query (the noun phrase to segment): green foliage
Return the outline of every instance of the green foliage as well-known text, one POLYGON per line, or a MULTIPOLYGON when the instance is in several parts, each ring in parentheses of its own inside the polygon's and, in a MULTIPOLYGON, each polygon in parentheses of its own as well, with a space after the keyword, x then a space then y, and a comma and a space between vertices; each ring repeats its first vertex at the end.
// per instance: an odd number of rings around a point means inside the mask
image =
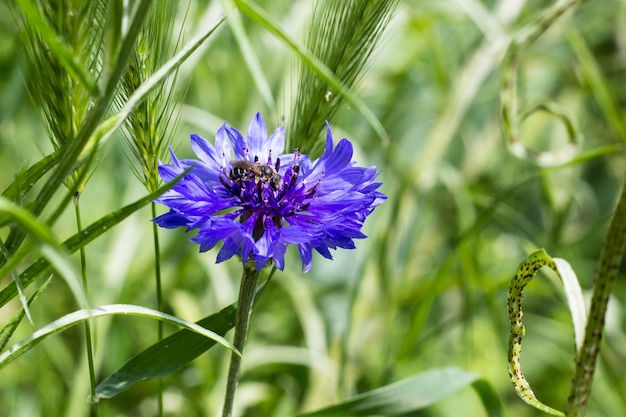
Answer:
POLYGON ((301 414, 297 417, 368 416, 375 415, 402 416, 428 407, 461 389, 472 385, 480 395, 486 409, 491 417, 502 416, 501 404, 493 393, 493 388, 473 374, 454 368, 432 370, 357 396, 343 403, 309 413, 301 414))
MULTIPOLYGON (((287 253, 286 266, 265 288, 254 309, 235 405, 239 416, 339 415, 518 416, 535 412, 517 397, 507 375, 507 289, 518 263, 540 248, 571 263, 585 293, 594 285, 594 269, 612 278, 594 297, 609 307, 588 317, 604 331, 591 347, 598 356, 586 415, 626 415, 626 349, 626 287, 620 263, 623 232, 615 228, 601 251, 624 177, 624 69, 622 52, 625 18, 622 2, 408 1, 228 1, 158 2, 18 0, 0 3, 0 185, 0 278, 0 355, 43 328, 51 332, 41 343, 0 370, 0 415, 88 416, 89 379, 82 324, 90 315, 79 308, 123 304, 154 309, 154 260, 149 237, 152 215, 145 206, 168 188, 160 186, 154 168, 170 144, 182 155, 189 155, 188 133, 197 133, 210 140, 223 121, 244 131, 252 115, 261 110, 270 128, 286 124, 291 148, 319 154, 324 121, 353 142, 358 163, 378 166, 388 201, 371 215, 356 251, 335 252, 333 261, 315 257, 312 272, 302 277, 296 251, 287 253), (85 251, 90 293, 83 298, 75 277, 81 248, 85 251), (86 228, 77 232, 71 209, 77 189, 86 228), (69 314, 75 321, 56 321, 69 314)), ((158 343, 156 325, 121 313, 93 320, 95 374, 100 387, 99 416, 151 416, 157 414, 157 384, 149 379, 164 376, 164 415, 213 416, 222 406, 229 353, 197 333, 165 326, 166 337, 158 343)), ((524 289, 524 373, 539 400, 565 411, 573 378, 586 378, 575 370, 579 327, 575 333, 558 276, 543 270, 524 289)), ((229 340, 241 268, 237 261, 214 264, 216 252, 200 254, 183 231, 160 232, 164 313, 199 324, 229 340)))
MULTIPOLYGON (((161 83, 151 93, 146 95, 136 108, 125 120, 125 135, 132 153, 140 167, 136 167, 131 160, 131 165, 135 174, 151 193, 158 188, 159 180, 157 168, 159 160, 165 157, 171 126, 172 118, 176 117, 174 109, 174 87, 175 77, 167 82, 161 83)), ((157 2, 149 11, 145 24, 137 40, 137 45, 130 59, 129 66, 121 85, 120 95, 117 99, 120 109, 149 77, 155 74, 169 59, 174 53, 172 34, 174 19, 176 11, 176 2, 157 2)))
MULTIPOLYGON (((308 32, 307 47, 311 54, 318 59, 334 74, 345 88, 349 89, 353 87, 363 73, 364 67, 383 31, 388 26, 398 0, 384 0, 366 1, 350 0, 338 2, 325 0, 317 3, 314 12, 313 20, 308 32)), ((290 144, 300 149, 305 153, 317 156, 321 154, 323 141, 318 141, 325 119, 332 123, 336 120, 336 114, 345 102, 346 97, 313 69, 310 65, 301 65, 299 80, 289 132, 290 144)))

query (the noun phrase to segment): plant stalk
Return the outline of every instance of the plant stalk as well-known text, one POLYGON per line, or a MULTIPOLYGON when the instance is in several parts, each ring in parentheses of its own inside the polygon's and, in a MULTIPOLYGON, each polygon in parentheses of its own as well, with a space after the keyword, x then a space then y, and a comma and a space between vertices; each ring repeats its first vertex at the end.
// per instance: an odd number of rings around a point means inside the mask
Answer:
MULTIPOLYGON (((244 348, 248 330, 250 317, 255 295, 256 288, 259 280, 260 272, 254 266, 250 266, 246 264, 243 271, 238 300, 235 324, 235 331, 233 344, 239 351, 243 355, 244 348)), ((234 352, 231 355, 223 413, 223 417, 232 417, 235 394, 238 383, 242 357, 234 352)))
POLYGON ((590 310, 583 344, 576 356, 576 366, 565 412, 566 417, 583 417, 585 412, 590 392, 604 330, 605 316, 609 298, 615 282, 626 244, 626 183, 622 189, 617 206, 611 219, 594 278, 594 286, 590 310))
MULTIPOLYGON (((158 227, 156 223, 152 221, 153 231, 153 238, 155 261, 155 280, 156 288, 157 310, 161 313, 163 310, 163 304, 161 278, 160 257, 160 247, 158 235, 158 227)), ((163 378, 158 378, 158 397, 157 401, 158 405, 158 416, 163 416, 163 378)), ((158 320, 158 341, 161 341, 163 337, 163 322, 158 320)), ((151 202, 151 213, 153 219, 157 217, 155 202, 151 202)))
MULTIPOLYGON (((85 338, 87 355, 90 381, 90 415, 92 417, 98 417, 97 402, 91 400, 96 398, 96 384, 95 369, 93 355, 93 351, 91 329, 91 320, 86 320, 84 324, 85 330, 85 338)), ((80 246, 80 257, 82 282, 85 293, 88 294, 88 284, 86 268, 86 258, 84 246, 80 246)), ((80 193, 77 191, 74 201, 77 230, 80 234, 82 230, 82 223, 79 202, 80 193)))

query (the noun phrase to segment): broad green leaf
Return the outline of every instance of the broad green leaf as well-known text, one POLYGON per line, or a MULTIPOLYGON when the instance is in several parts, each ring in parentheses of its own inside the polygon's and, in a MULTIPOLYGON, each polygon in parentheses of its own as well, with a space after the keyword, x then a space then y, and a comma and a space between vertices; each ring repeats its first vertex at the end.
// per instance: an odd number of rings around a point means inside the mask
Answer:
POLYGON ((376 416, 396 416, 405 415, 429 407, 462 389, 471 386, 476 389, 491 417, 502 416, 501 406, 493 387, 486 381, 474 374, 457 368, 434 369, 356 396, 342 403, 308 413, 300 414, 296 417, 329 417, 376 416))
MULTIPOLYGON (((181 368, 215 345, 215 341, 188 330, 183 329, 156 343, 132 358, 119 369, 101 382, 96 389, 97 396, 104 398, 111 398, 126 390, 138 382, 167 375, 181 368)), ((236 308, 233 304, 214 314, 195 323, 199 326, 208 329, 219 335, 223 335, 234 326, 236 308)))
POLYGON ((240 353, 232 346, 232 344, 219 335, 212 331, 204 328, 196 324, 188 322, 177 317, 144 307, 134 305, 118 304, 106 305, 91 309, 82 309, 66 315, 35 332, 31 336, 16 344, 6 351, 0 354, 0 369, 30 350, 49 336, 60 332, 86 320, 99 317, 114 315, 130 315, 151 318, 183 327, 200 335, 200 337, 211 339, 214 343, 218 343, 238 354, 240 353))
MULTIPOLYGON (((181 368, 215 345, 214 341, 200 336, 185 329, 179 331, 156 343, 132 358, 119 369, 100 383, 96 390, 99 397, 108 398, 113 397, 129 388, 138 382, 167 375, 181 368)), ((219 311, 195 323, 198 325, 210 329, 217 334, 223 335, 235 326, 236 302, 219 311)), ((254 303, 258 300, 275 271, 275 267, 270 273, 267 279, 257 287, 254 303)))

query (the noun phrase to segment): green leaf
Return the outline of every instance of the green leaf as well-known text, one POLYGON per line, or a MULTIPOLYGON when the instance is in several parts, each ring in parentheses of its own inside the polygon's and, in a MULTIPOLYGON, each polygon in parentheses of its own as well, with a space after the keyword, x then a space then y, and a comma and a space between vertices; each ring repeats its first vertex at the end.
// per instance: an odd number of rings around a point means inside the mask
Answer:
POLYGON ((247 35, 242 21, 240 15, 236 12, 233 0, 220 0, 222 4, 227 21, 239 46, 245 62, 262 97, 267 107, 271 109, 275 108, 276 104, 267 80, 263 72, 255 52, 247 35))
MULTIPOLYGON (((72 253, 84 246, 98 237, 142 207, 149 203, 175 185, 182 176, 186 175, 187 171, 179 176, 179 177, 142 198, 98 220, 85 229, 69 238, 62 244, 69 253, 72 253)), ((49 262, 43 258, 39 258, 24 271, 20 275, 20 282, 24 288, 31 284, 35 279, 50 268, 49 262)), ((11 283, 4 288, 0 293, 0 308, 4 305, 18 294, 15 283, 11 283)), ((7 276, 15 267, 18 261, 11 261, 4 265, 0 270, 0 276, 7 276)), ((23 258, 23 256, 16 253, 11 259, 23 258)))
MULTIPOLYGON (((151 346, 128 361, 123 366, 100 383, 96 389, 97 396, 104 398, 111 398, 126 390, 138 382, 167 375, 181 368, 215 345, 215 341, 201 336, 188 330, 181 330, 151 346)), ((219 335, 223 335, 234 326, 236 309, 234 304, 195 323, 199 326, 208 329, 219 335)))
POLYGON ((339 80, 335 74, 306 48, 295 41, 281 26, 271 15, 254 3, 246 0, 235 0, 235 3, 242 12, 255 21, 273 33, 282 40, 296 52, 304 62, 308 65, 336 91, 345 97, 347 101, 359 111, 380 137, 382 145, 386 147, 389 145, 389 137, 385 129, 367 105, 339 80))
POLYGON ((144 307, 132 305, 120 304, 115 304, 111 305, 106 305, 91 309, 82 309, 66 315, 35 332, 30 336, 12 347, 0 355, 0 369, 30 350, 49 336, 60 332, 86 320, 99 317, 114 315, 130 315, 150 318, 166 322, 183 327, 198 334, 203 338, 207 338, 239 354, 232 344, 219 335, 212 331, 204 328, 196 324, 188 322, 177 317, 144 307))
POLYGON ((618 134, 622 142, 626 141, 626 122, 623 116, 623 112, 619 105, 607 79, 602 72, 601 65, 597 60, 589 49, 583 38, 577 30, 571 30, 567 33, 567 37, 581 65, 580 69, 585 79, 589 85, 589 91, 594 95, 596 100, 602 111, 602 113, 609 123, 618 134))
MULTIPOLYGON (((47 226, 40 223, 37 220, 31 213, 7 199, 0 196, 0 219, 5 216, 24 229, 32 236, 37 244, 42 255, 67 283, 80 306, 87 306, 87 300, 80 281, 67 257, 64 248, 57 244, 52 232, 47 226)), ((0 276, 6 276, 17 268, 21 260, 25 258, 30 252, 32 243, 28 242, 27 244, 21 246, 19 250, 9 258, 0 270, 0 276)), ((24 288, 27 284, 23 280, 21 283, 24 288)))
POLYGON ((488 382, 469 372, 456 368, 450 367, 441 369, 434 369, 356 396, 342 403, 308 413, 300 414, 296 417, 325 417, 340 416, 344 417, 381 415, 388 416, 402 415, 426 408, 438 402, 460 390, 469 386, 473 386, 479 394, 491 417, 503 416, 500 403, 494 390, 488 382))
POLYGON ((173 57, 169 60, 152 75, 143 82, 133 93, 117 114, 110 117, 102 122, 100 128, 104 133, 99 135, 98 141, 103 143, 107 141, 124 122, 129 115, 136 109, 139 104, 143 102, 152 91, 156 88, 170 75, 175 72, 182 63, 216 30, 223 21, 223 18, 218 20, 215 24, 198 34, 193 38, 173 57))
POLYGON ((0 352, 3 351, 8 341, 27 312, 28 312, 27 308, 42 293, 47 287, 51 281, 51 278, 48 278, 40 288, 30 297, 25 304, 4 327, 0 331, 0 352))
MULTIPOLYGON (((23 172, 17 175, 13 182, 3 191, 2 196, 7 198, 15 202, 20 202, 29 190, 51 169, 58 163, 63 153, 62 150, 57 150, 39 161, 23 172)), ((4 223, 0 222, 0 226, 4 223)))
POLYGON ((555 2, 551 7, 530 23, 523 29, 519 31, 508 47, 503 63, 502 77, 502 85, 500 94, 502 127, 507 144, 512 154, 521 159, 528 159, 543 167, 560 165, 568 163, 579 150, 582 134, 573 119, 556 103, 549 100, 544 100, 523 113, 519 113, 519 98, 517 90, 517 79, 519 67, 524 52, 560 17, 566 12, 577 5, 578 0, 555 2), (524 145, 520 132, 520 126, 522 122, 537 111, 544 111, 557 118, 562 123, 566 130, 568 138, 567 143, 560 149, 549 151, 536 151, 524 145))
MULTIPOLYGON (((568 301, 573 304, 572 311, 576 311, 576 316, 580 314, 580 306, 578 302, 582 303, 582 294, 575 275, 567 263, 560 259, 557 264, 543 248, 531 254, 520 264, 509 286, 507 302, 508 306, 508 314, 511 327, 509 339, 508 366, 509 376, 514 386, 517 395, 528 404, 548 414, 559 416, 565 415, 560 411, 552 408, 539 401, 532 390, 522 371, 520 362, 522 341, 525 334, 525 328, 522 322, 523 313, 522 308, 523 289, 534 277, 541 267, 546 266, 554 270, 566 282, 566 290, 568 301), (576 284, 572 284, 572 280, 576 280, 576 284), (575 295, 577 290, 579 294, 575 295)), ((575 322, 580 318, 574 318, 574 328, 581 326, 575 322)), ((580 339, 581 344, 584 337, 577 334, 575 339, 580 339)), ((584 303, 582 309, 584 316, 584 303)), ((582 329, 584 333, 584 324, 582 329)))
MULTIPOLYGON (((111 398, 126 390, 138 382, 167 375, 180 369, 215 345, 214 341, 207 339, 187 330, 183 329, 156 343, 132 358, 117 371, 101 382, 96 389, 97 395, 104 398, 111 398)), ((210 329, 217 334, 223 335, 235 326, 236 302, 219 311, 195 323, 198 325, 210 329)), ((258 300, 266 286, 275 272, 274 267, 268 277, 263 283, 259 285, 256 291, 254 302, 258 300)))

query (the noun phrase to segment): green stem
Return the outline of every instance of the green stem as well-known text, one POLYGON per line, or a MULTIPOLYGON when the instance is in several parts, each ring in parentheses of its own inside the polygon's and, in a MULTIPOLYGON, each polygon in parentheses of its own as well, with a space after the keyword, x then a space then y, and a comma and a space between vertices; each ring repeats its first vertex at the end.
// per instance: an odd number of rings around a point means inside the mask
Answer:
MULTIPOLYGON (((92 341, 91 330, 91 320, 86 320, 84 324, 85 328, 85 337, 88 363, 90 382, 90 399, 96 399, 96 383, 92 341)), ((80 246, 80 253, 81 271, 83 287, 87 295, 88 293, 88 284, 86 266, 86 259, 84 246, 80 246)), ((79 199, 80 193, 77 191, 74 201, 76 222, 78 232, 81 232, 82 228, 81 214, 80 212, 79 199)), ((97 402, 93 401, 90 401, 90 417, 98 417, 97 402)))
MULTIPOLYGON (((250 317, 256 289, 259 279, 260 272, 253 266, 245 265, 241 282, 236 315, 234 339, 233 344, 239 351, 243 355, 244 348, 248 330, 250 317)), ((238 382, 242 357, 233 352, 231 356, 224 407, 222 417, 231 417, 233 409, 235 394, 238 382)))
MULTIPOLYGON (((163 310, 162 288, 161 281, 160 254, 160 247, 158 235, 158 225, 153 221, 153 237, 155 260, 155 276, 156 288, 157 308, 158 312, 163 310)), ((158 415, 159 417, 163 416, 163 378, 158 378, 158 415)), ((158 320, 158 340, 161 341, 163 337, 163 322, 158 320)), ((157 217, 155 202, 151 202, 151 207, 152 217, 153 219, 157 217)))
POLYGON ((586 327, 585 338, 581 349, 577 352, 576 365, 567 406, 565 412, 566 417, 580 417, 584 416, 594 374, 603 334, 605 317, 608 301, 616 279, 626 244, 626 185, 624 185, 608 229, 594 277, 594 286, 588 322, 586 327))

